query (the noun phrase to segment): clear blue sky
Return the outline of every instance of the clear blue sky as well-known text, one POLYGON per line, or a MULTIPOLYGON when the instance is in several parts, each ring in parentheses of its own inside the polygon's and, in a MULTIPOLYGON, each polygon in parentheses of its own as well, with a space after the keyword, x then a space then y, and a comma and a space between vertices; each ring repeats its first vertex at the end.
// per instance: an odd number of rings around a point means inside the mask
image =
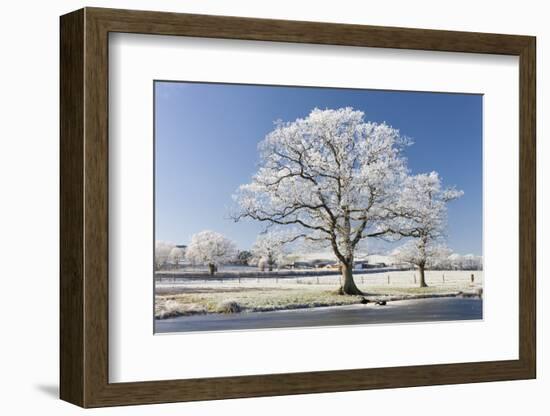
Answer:
POLYGON ((482 254, 482 95, 317 88, 167 82, 155 81, 155 149, 156 153, 155 206, 155 239, 187 244, 194 233, 207 229, 219 232, 234 240, 241 249, 249 248, 262 228, 260 224, 248 222, 235 223, 227 218, 232 202, 232 196, 239 185, 249 182, 256 169, 259 158, 256 146, 273 127, 273 122, 278 119, 289 121, 306 116, 314 108, 336 108, 349 106, 364 111, 366 120, 387 123, 414 140, 414 144, 405 150, 409 167, 413 173, 438 171, 445 185, 455 185, 466 192, 461 199, 450 204, 448 212, 448 246, 460 254, 482 254))

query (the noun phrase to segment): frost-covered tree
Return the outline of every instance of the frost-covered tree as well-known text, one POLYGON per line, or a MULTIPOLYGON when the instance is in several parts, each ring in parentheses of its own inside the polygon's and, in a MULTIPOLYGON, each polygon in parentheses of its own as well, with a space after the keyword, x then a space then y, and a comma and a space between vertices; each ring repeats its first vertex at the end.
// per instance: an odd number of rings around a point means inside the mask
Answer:
POLYGON ((409 262, 418 266, 420 277, 420 287, 426 287, 425 274, 425 268, 430 258, 440 254, 444 248, 441 243, 445 235, 447 212, 447 203, 462 196, 464 192, 451 188, 442 188, 439 176, 435 171, 427 174, 420 174, 407 177, 402 184, 402 189, 398 201, 390 210, 395 214, 389 225, 395 235, 413 238, 417 241, 406 243, 402 250, 402 255, 411 259, 409 262))
POLYGON ((235 197, 240 208, 234 219, 250 218, 271 225, 294 227, 297 231, 295 236, 330 247, 341 265, 343 280, 341 291, 346 294, 361 294, 354 281, 352 272, 356 247, 364 239, 383 235, 389 231, 381 227, 388 214, 387 208, 395 201, 401 183, 407 172, 405 159, 401 156, 401 150, 408 142, 397 130, 387 125, 364 121, 364 112, 346 108, 333 110, 314 109, 307 117, 291 122, 277 122, 273 131, 269 133, 259 145, 261 160, 259 168, 249 184, 241 185, 235 197))
POLYGON ((274 231, 267 231, 267 232, 259 235, 252 248, 252 252, 254 259, 258 261, 258 267, 263 268, 267 267, 270 272, 276 264, 279 266, 283 263, 286 252, 285 245, 293 238, 283 233, 274 231))
POLYGON ((185 251, 181 248, 176 246, 171 249, 169 256, 170 261, 177 267, 179 264, 181 259, 183 259, 185 255, 185 251))
POLYGON ((395 249, 392 253, 392 257, 399 262, 412 264, 418 268, 420 276, 420 287, 426 287, 427 285, 425 279, 425 272, 426 268, 432 268, 436 266, 450 255, 451 251, 443 243, 432 240, 428 240, 425 242, 421 239, 410 239, 403 245, 395 249))
POLYGON ((215 273, 217 266, 235 259, 238 253, 236 245, 230 240, 221 234, 213 231, 206 230, 193 235, 190 243, 186 250, 186 258, 193 264, 207 265, 212 276, 215 273))
POLYGON ((462 255, 457 253, 453 253, 448 257, 447 261, 447 265, 449 269, 458 270, 483 270, 483 260, 482 256, 477 256, 472 254, 462 255))
POLYGON ((250 261, 253 257, 253 255, 250 251, 246 250, 242 250, 244 251, 239 251, 237 257, 237 262, 242 265, 248 265, 250 261))
POLYGON ((154 258, 155 262, 155 269, 160 270, 164 266, 165 266, 170 257, 170 254, 173 248, 175 248, 175 244, 167 241, 157 240, 155 243, 155 254, 154 258))
POLYGON ((462 269, 465 270, 482 270, 482 258, 481 256, 477 256, 473 254, 467 254, 463 256, 462 257, 462 269))

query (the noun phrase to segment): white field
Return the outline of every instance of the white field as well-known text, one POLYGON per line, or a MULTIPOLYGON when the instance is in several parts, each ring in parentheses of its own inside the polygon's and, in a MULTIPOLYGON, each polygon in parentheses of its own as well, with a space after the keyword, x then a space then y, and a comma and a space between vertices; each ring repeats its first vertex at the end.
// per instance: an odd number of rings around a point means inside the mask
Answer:
MULTIPOLYGON (((312 276, 305 276, 285 278, 267 277, 252 278, 232 279, 216 279, 215 275, 204 280, 168 282, 156 282, 156 288, 166 290, 182 288, 209 288, 213 289, 222 287, 226 288, 235 287, 296 289, 300 287, 315 285, 320 288, 324 285, 327 289, 336 288, 340 285, 340 275, 312 276)), ((354 279, 359 288, 375 287, 412 288, 418 287, 419 272, 412 270, 405 271, 384 271, 377 273, 355 274, 354 279)), ((425 276, 427 285, 450 290, 469 288, 471 281, 471 275, 474 275, 474 282, 477 287, 483 286, 483 271, 426 271, 425 276)))
MULTIPOLYGON (((343 296, 336 293, 340 284, 339 277, 336 275, 289 278, 262 277, 255 279, 215 279, 156 283, 155 316, 159 318, 174 316, 226 312, 227 304, 233 304, 243 311, 262 311, 356 304, 360 302, 361 296, 343 296)), ((419 288, 417 274, 413 271, 388 271, 379 273, 357 274, 355 278, 356 283, 369 300, 396 300, 440 296, 455 296, 462 292, 477 292, 483 285, 483 272, 451 271, 426 271, 427 288, 419 288), (471 274, 474 274, 474 285, 471 284, 471 274)))

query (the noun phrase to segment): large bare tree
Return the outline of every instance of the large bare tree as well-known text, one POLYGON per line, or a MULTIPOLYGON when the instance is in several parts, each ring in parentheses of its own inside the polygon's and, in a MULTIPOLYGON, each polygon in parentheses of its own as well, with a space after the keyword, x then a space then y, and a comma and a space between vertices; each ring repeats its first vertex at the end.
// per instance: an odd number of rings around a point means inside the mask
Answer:
POLYGON ((406 162, 401 153, 402 147, 409 142, 400 135, 399 131, 383 123, 365 122, 363 112, 346 107, 334 110, 324 110, 314 109, 307 117, 291 122, 277 122, 275 128, 259 145, 261 160, 259 168, 249 184, 242 185, 235 196, 239 206, 236 220, 247 218, 278 226, 292 226, 295 231, 295 239, 301 238, 330 247, 341 264, 343 283, 341 289, 344 294, 361 294, 353 279, 354 252, 363 239, 380 236, 390 232, 384 225, 389 214, 388 208, 392 206, 398 197, 400 186, 407 174, 406 162))

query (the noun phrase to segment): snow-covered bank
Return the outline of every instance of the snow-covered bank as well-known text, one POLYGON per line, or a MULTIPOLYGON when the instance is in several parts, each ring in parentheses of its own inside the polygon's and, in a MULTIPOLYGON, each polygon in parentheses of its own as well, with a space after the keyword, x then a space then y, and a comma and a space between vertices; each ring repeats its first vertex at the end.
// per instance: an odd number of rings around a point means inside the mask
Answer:
POLYGON ((396 284, 382 285, 359 285, 366 296, 345 296, 337 294, 337 286, 331 284, 283 283, 268 282, 238 283, 182 284, 162 285, 158 287, 155 302, 155 318, 160 319, 172 317, 216 313, 259 312, 360 304, 365 299, 371 302, 381 301, 392 302, 392 301, 444 297, 474 296, 481 297, 483 288, 478 284, 472 285, 467 279, 421 288, 412 285, 402 286, 396 284))

